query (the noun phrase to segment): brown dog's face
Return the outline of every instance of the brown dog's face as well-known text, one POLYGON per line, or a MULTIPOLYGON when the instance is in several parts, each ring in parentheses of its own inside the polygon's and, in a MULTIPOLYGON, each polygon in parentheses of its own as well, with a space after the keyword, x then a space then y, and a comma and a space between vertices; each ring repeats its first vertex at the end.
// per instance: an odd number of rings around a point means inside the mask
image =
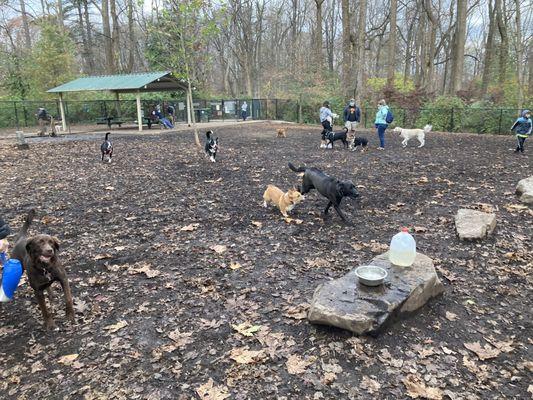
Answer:
POLYGON ((26 244, 26 250, 33 262, 38 262, 46 264, 50 264, 51 261, 55 259, 59 250, 59 240, 55 237, 48 235, 41 234, 43 235, 37 235, 29 239, 26 244))
POLYGON ((289 189, 288 192, 288 197, 291 204, 297 204, 303 200, 303 198, 302 194, 295 189, 289 189))

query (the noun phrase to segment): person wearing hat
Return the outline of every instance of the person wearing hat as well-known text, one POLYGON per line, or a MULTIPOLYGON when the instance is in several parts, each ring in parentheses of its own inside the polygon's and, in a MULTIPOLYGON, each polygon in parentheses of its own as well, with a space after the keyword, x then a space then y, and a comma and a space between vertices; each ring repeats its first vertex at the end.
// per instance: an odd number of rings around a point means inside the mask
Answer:
POLYGON ((519 154, 519 152, 524 153, 524 145, 525 141, 532 133, 532 128, 533 126, 531 118, 531 114, 529 110, 523 110, 520 117, 517 119, 511 128, 512 133, 514 131, 516 135, 517 141, 517 146, 514 152, 519 154))
POLYGON ((353 135, 357 126, 360 121, 360 108, 356 106, 355 99, 351 98, 348 105, 344 110, 344 116, 345 126, 353 135))

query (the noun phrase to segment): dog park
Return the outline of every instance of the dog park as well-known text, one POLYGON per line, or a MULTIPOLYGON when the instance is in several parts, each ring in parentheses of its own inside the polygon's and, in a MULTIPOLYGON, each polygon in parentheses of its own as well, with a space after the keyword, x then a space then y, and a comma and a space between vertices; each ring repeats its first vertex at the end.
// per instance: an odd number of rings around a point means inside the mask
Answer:
MULTIPOLYGON (((100 148, 106 132, 28 139, 29 149, 18 151, 14 138, 0 139, 0 162, 3 183, 2 212, 15 236, 31 208, 37 211, 28 234, 49 234, 59 239, 59 260, 66 269, 72 291, 75 323, 66 318, 61 285, 53 284, 55 330, 46 330, 33 291, 24 275, 12 302, 0 304, 1 373, 0 394, 1 398, 158 399, 276 398, 281 399, 454 399, 529 398, 531 390, 531 340, 530 301, 533 212, 514 192, 518 182, 530 173, 531 153, 513 155, 515 140, 510 136, 429 132, 421 149, 416 141, 404 148, 399 133, 386 132, 387 150, 379 152, 375 131, 358 131, 369 139, 369 151, 351 152, 338 145, 331 149, 319 149, 320 127, 267 122, 240 123, 208 127, 219 139, 216 163, 194 145, 192 129, 138 133, 111 130, 113 162, 102 162, 100 148), (444 290, 414 312, 392 319, 378 331, 364 336, 307 320, 316 288, 386 253, 392 237, 405 225, 416 240, 417 251, 430 259, 444 290), (263 193, 269 183, 285 190, 302 186, 302 175, 290 170, 287 163, 317 168, 335 179, 353 181, 359 197, 343 199, 341 207, 348 223, 344 223, 337 213, 321 214, 329 201, 314 189, 284 217, 276 207, 263 208, 263 193), (456 231, 455 216, 461 208, 496 214, 496 227, 480 240, 461 240, 456 231), (276 134, 282 126, 286 137, 276 134)), ((199 125, 203 139, 208 129, 199 125)))

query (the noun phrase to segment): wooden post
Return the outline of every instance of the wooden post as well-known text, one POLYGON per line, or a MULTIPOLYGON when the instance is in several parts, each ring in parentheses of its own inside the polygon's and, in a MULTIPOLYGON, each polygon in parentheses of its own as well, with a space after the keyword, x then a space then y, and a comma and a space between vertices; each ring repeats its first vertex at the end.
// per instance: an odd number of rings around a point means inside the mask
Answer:
POLYGON ((120 121, 121 117, 120 100, 119 96, 119 92, 115 92, 116 106, 117 117, 120 121))
POLYGON ((62 93, 59 93, 59 99, 60 111, 62 122, 62 126, 63 132, 66 132, 67 127, 66 122, 65 111, 64 106, 62 93))
POLYGON ((139 131, 142 132, 143 128, 143 122, 141 106, 140 92, 138 91, 136 94, 137 115, 138 127, 139 131))
POLYGON ((187 118, 187 123, 190 128, 191 125, 191 114, 192 102, 190 99, 190 92, 191 91, 187 90, 186 95, 186 100, 187 118))

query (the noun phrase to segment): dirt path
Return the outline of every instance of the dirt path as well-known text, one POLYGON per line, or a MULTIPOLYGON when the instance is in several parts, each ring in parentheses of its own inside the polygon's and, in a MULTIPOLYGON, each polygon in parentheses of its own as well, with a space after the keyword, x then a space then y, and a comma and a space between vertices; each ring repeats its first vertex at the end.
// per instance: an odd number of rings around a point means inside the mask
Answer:
POLYGON ((36 206, 40 216, 31 231, 57 235, 61 241, 63 263, 67 266, 76 302, 77 326, 65 324, 61 289, 56 289, 56 319, 62 331, 44 333, 38 308, 26 281, 18 290, 16 301, 0 304, 0 399, 190 399, 206 392, 235 399, 405 399, 418 393, 443 399, 525 399, 531 380, 531 283, 533 215, 531 209, 520 207, 513 191, 518 180, 531 173, 533 142, 526 144, 527 155, 514 155, 509 149, 515 144, 511 137, 431 133, 424 148, 401 148, 399 139, 387 133, 388 149, 378 153, 375 134, 368 135, 372 149, 366 153, 317 149, 318 128, 289 127, 287 139, 275 139, 275 124, 244 124, 216 129, 220 140, 219 163, 213 164, 195 153, 191 131, 168 134, 116 137, 114 162, 110 165, 99 163, 100 139, 34 143, 28 151, 14 151, 12 146, 0 142, 0 169, 2 173, 2 215, 17 231, 26 212, 36 206), (339 276, 385 250, 393 234, 403 226, 418 227, 415 235, 419 250, 434 259, 447 292, 412 318, 396 324, 378 338, 356 337, 345 331, 308 324, 304 313, 317 284, 339 276), (318 167, 334 177, 352 179, 361 192, 361 202, 347 201, 341 206, 355 226, 345 227, 335 214, 324 222, 319 215, 327 202, 314 192, 294 210, 294 217, 303 220, 303 224, 286 224, 277 210, 261 208, 261 193, 269 182, 284 188, 298 184, 300 178, 287 168, 287 161, 318 167), (495 208, 499 221, 494 237, 480 243, 461 243, 454 233, 453 217, 458 207, 495 208), (495 357, 482 360, 463 344, 479 342, 495 357))

